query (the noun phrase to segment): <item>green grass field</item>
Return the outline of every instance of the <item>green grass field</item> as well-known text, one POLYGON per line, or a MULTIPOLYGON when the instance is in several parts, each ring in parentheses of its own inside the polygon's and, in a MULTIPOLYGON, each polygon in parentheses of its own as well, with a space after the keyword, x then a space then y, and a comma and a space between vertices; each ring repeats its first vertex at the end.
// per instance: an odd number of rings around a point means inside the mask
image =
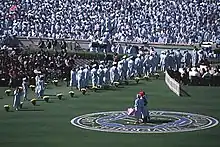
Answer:
MULTIPOLYGON (((95 112, 110 111, 125 110, 133 105, 133 99, 137 92, 141 89, 145 90, 149 96, 149 106, 150 110, 164 110, 197 113, 215 117, 215 118, 220 119, 220 88, 202 87, 185 87, 186 90, 192 97, 178 97, 168 89, 163 80, 155 80, 151 81, 142 81, 137 85, 135 84, 126 86, 113 90, 93 92, 88 92, 87 95, 83 95, 75 90, 77 97, 71 98, 68 93, 70 88, 63 86, 56 87, 53 85, 49 85, 46 94, 53 95, 60 92, 64 93, 64 99, 62 100, 57 99, 56 96, 50 98, 51 102, 47 103, 43 101, 37 101, 38 106, 34 106, 29 102, 24 102, 23 111, 7 112, 4 109, 4 104, 12 104, 12 96, 6 96, 4 92, 7 88, 0 88, 0 147, 83 147, 121 147, 125 146, 128 147, 141 146, 162 147, 160 146, 172 147, 176 146, 181 147, 216 147, 220 146, 220 129, 219 125, 215 127, 205 130, 181 133, 157 134, 132 134, 110 133, 86 130, 75 127, 70 122, 71 119, 79 115, 95 112)), ((30 91, 29 94, 29 98, 34 98, 34 92, 30 91)))

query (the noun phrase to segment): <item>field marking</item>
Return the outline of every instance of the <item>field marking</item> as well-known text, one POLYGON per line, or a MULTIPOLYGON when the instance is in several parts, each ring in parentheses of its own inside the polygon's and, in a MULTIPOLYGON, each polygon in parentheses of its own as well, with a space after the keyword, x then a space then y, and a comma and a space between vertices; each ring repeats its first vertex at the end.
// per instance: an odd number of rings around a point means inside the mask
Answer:
MULTIPOLYGON (((90 117, 96 115, 103 115, 101 114, 109 115, 116 114, 120 113, 124 115, 125 111, 110 111, 108 112, 102 112, 87 114, 73 118, 71 121, 71 124, 77 127, 84 129, 92 130, 97 131, 105 132, 122 133, 148 133, 152 134, 171 133, 179 132, 177 133, 184 132, 188 132, 202 130, 217 126, 216 125, 220 122, 216 119, 212 117, 198 114, 194 114, 185 112, 181 112, 165 111, 150 111, 153 112, 158 112, 162 114, 165 113, 165 115, 171 114, 170 115, 172 116, 176 114, 179 118, 182 114, 184 118, 185 114, 186 115, 203 117, 204 118, 209 121, 209 123, 203 126, 198 127, 194 128, 183 128, 183 126, 182 126, 178 128, 174 127, 175 128, 170 128, 170 127, 166 129, 167 128, 157 129, 148 129, 140 128, 142 129, 137 128, 129 129, 117 127, 108 127, 100 125, 100 126, 93 127, 83 124, 81 124, 81 120, 87 118, 85 117, 90 117)), ((133 121, 133 118, 127 120, 132 121, 133 121)), ((139 125, 140 126, 144 127, 145 126, 139 125)), ((137 124, 136 126, 138 126, 137 124)))

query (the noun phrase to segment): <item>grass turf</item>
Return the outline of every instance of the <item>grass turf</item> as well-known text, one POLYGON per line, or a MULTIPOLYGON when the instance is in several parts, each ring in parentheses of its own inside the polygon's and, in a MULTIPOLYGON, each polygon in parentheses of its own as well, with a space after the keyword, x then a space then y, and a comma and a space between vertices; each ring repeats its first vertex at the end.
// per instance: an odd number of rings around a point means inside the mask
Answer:
MULTIPOLYGON (((52 85, 49 85, 45 93, 53 95, 60 92, 64 93, 64 100, 59 100, 55 96, 51 96, 50 103, 46 103, 45 101, 37 101, 37 106, 33 106, 30 102, 25 102, 23 106, 23 111, 13 112, 5 112, 4 107, 3 109, 4 104, 12 104, 12 96, 6 96, 4 92, 7 88, 0 88, 0 146, 13 147, 27 146, 34 147, 58 147, 62 146, 69 147, 75 146, 88 147, 106 147, 111 146, 118 147, 127 146, 125 147, 142 146, 149 146, 158 147, 162 146, 195 147, 215 147, 220 146, 219 137, 220 139, 220 129, 219 125, 210 129, 200 131, 180 133, 160 134, 131 134, 109 133, 93 131, 81 129, 71 125, 70 120, 74 117, 80 115, 94 112, 109 111, 124 110, 133 105, 133 99, 137 92, 141 89, 145 90, 149 96, 149 106, 150 110, 160 110, 179 111, 203 114, 209 116, 213 116, 218 119, 220 118, 220 95, 219 88, 212 87, 185 87, 186 90, 192 97, 178 97, 168 89, 163 80, 154 80, 150 82, 141 81, 138 85, 134 84, 113 90, 93 92, 88 92, 87 95, 83 95, 75 90, 76 94, 75 98, 71 98, 68 93, 70 89, 65 86, 56 87, 52 85)), ((29 94, 29 98, 34 98, 34 92, 30 91, 29 94)))

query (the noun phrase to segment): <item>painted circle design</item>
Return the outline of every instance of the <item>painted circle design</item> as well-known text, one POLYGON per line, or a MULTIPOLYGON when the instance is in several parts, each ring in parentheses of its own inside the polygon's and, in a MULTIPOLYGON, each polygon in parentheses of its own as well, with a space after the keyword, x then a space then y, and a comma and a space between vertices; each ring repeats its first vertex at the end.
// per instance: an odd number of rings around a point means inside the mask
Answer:
POLYGON ((135 118, 131 116, 128 116, 126 111, 112 111, 108 112, 102 112, 87 114, 73 118, 70 123, 80 128, 91 130, 107 132, 130 133, 165 133, 180 132, 184 132, 200 130, 207 129, 215 126, 218 124, 218 120, 212 117, 198 114, 187 113, 183 112, 163 111, 150 111, 151 120, 149 123, 136 125, 135 123, 134 125, 135 119, 135 118))

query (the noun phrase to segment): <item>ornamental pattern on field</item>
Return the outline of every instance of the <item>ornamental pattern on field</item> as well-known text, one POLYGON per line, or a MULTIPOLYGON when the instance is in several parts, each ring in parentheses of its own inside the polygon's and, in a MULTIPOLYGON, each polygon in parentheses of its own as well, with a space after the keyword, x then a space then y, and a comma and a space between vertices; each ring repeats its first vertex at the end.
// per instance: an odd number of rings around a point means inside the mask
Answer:
POLYGON ((187 113, 185 112, 162 111, 150 111, 151 121, 145 124, 134 124, 135 120, 135 118, 131 116, 127 115, 127 111, 113 111, 109 112, 102 112, 87 114, 73 118, 70 123, 77 127, 90 130, 107 132, 128 133, 164 133, 183 132, 194 131, 206 129, 216 126, 218 124, 218 120, 212 117, 198 114, 187 113))

